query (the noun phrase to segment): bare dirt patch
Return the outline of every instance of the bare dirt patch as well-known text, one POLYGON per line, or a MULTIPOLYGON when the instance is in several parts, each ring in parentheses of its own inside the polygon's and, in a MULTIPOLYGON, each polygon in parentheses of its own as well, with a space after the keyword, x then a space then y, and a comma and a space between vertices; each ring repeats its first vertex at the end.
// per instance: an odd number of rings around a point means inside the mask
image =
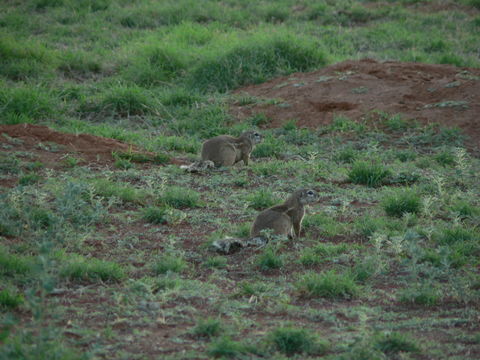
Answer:
POLYGON ((124 152, 131 151, 137 152, 139 150, 131 145, 120 142, 116 140, 87 134, 74 134, 62 133, 41 125, 23 124, 16 125, 4 125, 0 126, 0 134, 5 134, 9 137, 0 136, 0 142, 8 144, 12 142, 7 137, 21 140, 16 142, 15 150, 27 151, 35 153, 41 161, 48 165, 52 165, 59 164, 59 160, 69 154, 76 157, 83 162, 107 163, 113 160, 112 151, 124 152))
POLYGON ((313 128, 330 124, 336 115, 342 115, 354 120, 360 120, 373 111, 380 110, 391 114, 402 113, 406 118, 415 119, 423 124, 438 123, 442 125, 461 128, 470 138, 468 144, 476 148, 480 145, 480 121, 478 117, 480 110, 480 69, 460 68, 454 66, 396 62, 392 61, 382 62, 368 59, 357 61, 345 61, 311 73, 297 73, 261 84, 248 86, 236 91, 239 96, 245 94, 265 99, 276 99, 276 101, 245 105, 235 104, 231 107, 234 115, 241 119, 261 113, 265 114, 270 121, 264 127, 279 127, 289 120, 295 119, 297 126, 313 128))

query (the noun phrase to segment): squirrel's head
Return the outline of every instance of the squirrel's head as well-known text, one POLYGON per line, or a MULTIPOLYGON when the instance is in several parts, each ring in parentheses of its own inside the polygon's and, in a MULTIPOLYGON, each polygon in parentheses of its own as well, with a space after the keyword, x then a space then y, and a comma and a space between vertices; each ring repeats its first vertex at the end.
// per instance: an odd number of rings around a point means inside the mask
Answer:
POLYGON ((243 133, 242 133, 241 137, 245 137, 249 139, 254 145, 259 143, 263 141, 263 137, 259 132, 255 131, 251 130, 253 131, 246 131, 243 133))
POLYGON ((299 202, 304 205, 315 203, 319 201, 319 195, 315 190, 311 189, 302 189, 295 192, 295 195, 297 195, 299 202))

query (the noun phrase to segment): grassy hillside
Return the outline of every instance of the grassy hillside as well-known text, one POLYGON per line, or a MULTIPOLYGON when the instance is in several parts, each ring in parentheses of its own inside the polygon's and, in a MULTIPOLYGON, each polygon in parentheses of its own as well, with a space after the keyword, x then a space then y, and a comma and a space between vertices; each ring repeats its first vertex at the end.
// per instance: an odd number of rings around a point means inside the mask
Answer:
POLYGON ((57 167, 39 160, 38 154, 63 153, 66 149, 48 141, 24 151, 27 142, 1 134, 0 181, 10 186, 0 187, 0 359, 205 359, 209 358, 444 359, 477 359, 480 355, 480 199, 480 160, 465 150, 464 135, 458 129, 422 125, 397 113, 369 112, 360 123, 338 116, 330 125, 311 130, 297 128, 294 119, 277 129, 268 129, 268 120, 257 115, 240 122, 229 113, 229 104, 278 100, 232 95, 231 90, 295 72, 313 70, 347 59, 371 58, 479 67, 480 2, 476 0, 400 1, 246 1, 8 0, 0 3, 0 124, 42 124, 65 132, 101 135, 136 145, 158 155, 152 162, 128 152, 118 153, 110 165, 83 162, 80 154, 65 153, 57 167), (307 212, 300 241, 273 238, 264 249, 248 249, 228 257, 210 251, 209 244, 226 236, 246 237, 257 211, 282 201, 294 189, 308 186, 319 190, 322 200, 307 212), (265 142, 255 148, 253 164, 201 175, 187 174, 176 165, 165 165, 169 158, 196 159, 202 140, 221 133, 237 134, 248 128, 264 126, 265 142))

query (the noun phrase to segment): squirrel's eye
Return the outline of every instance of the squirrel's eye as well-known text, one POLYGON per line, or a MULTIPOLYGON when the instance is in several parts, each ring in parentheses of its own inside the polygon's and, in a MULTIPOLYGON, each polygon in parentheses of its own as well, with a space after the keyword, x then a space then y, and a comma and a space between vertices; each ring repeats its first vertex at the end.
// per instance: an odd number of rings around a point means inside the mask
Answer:
POLYGON ((310 190, 307 192, 308 197, 309 196, 313 196, 314 194, 314 192, 310 190))

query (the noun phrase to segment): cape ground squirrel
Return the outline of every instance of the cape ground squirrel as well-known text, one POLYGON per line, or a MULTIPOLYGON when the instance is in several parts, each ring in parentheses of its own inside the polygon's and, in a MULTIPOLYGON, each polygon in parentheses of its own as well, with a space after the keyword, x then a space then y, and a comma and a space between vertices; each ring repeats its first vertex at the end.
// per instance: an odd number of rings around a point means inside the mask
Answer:
POLYGON ((275 235, 286 235, 292 238, 299 238, 301 230, 301 225, 305 212, 305 205, 311 204, 316 202, 319 200, 319 196, 317 192, 311 189, 301 189, 292 193, 283 204, 274 206, 267 209, 258 214, 252 226, 250 233, 251 238, 261 237, 261 231, 267 229, 271 229, 275 235))
POLYGON ((208 160, 213 161, 216 167, 223 166, 231 166, 243 159, 244 164, 248 165, 250 155, 254 148, 254 146, 262 141, 262 135, 255 131, 244 131, 238 138, 226 135, 220 135, 205 141, 202 146, 201 159, 204 161, 208 160))

